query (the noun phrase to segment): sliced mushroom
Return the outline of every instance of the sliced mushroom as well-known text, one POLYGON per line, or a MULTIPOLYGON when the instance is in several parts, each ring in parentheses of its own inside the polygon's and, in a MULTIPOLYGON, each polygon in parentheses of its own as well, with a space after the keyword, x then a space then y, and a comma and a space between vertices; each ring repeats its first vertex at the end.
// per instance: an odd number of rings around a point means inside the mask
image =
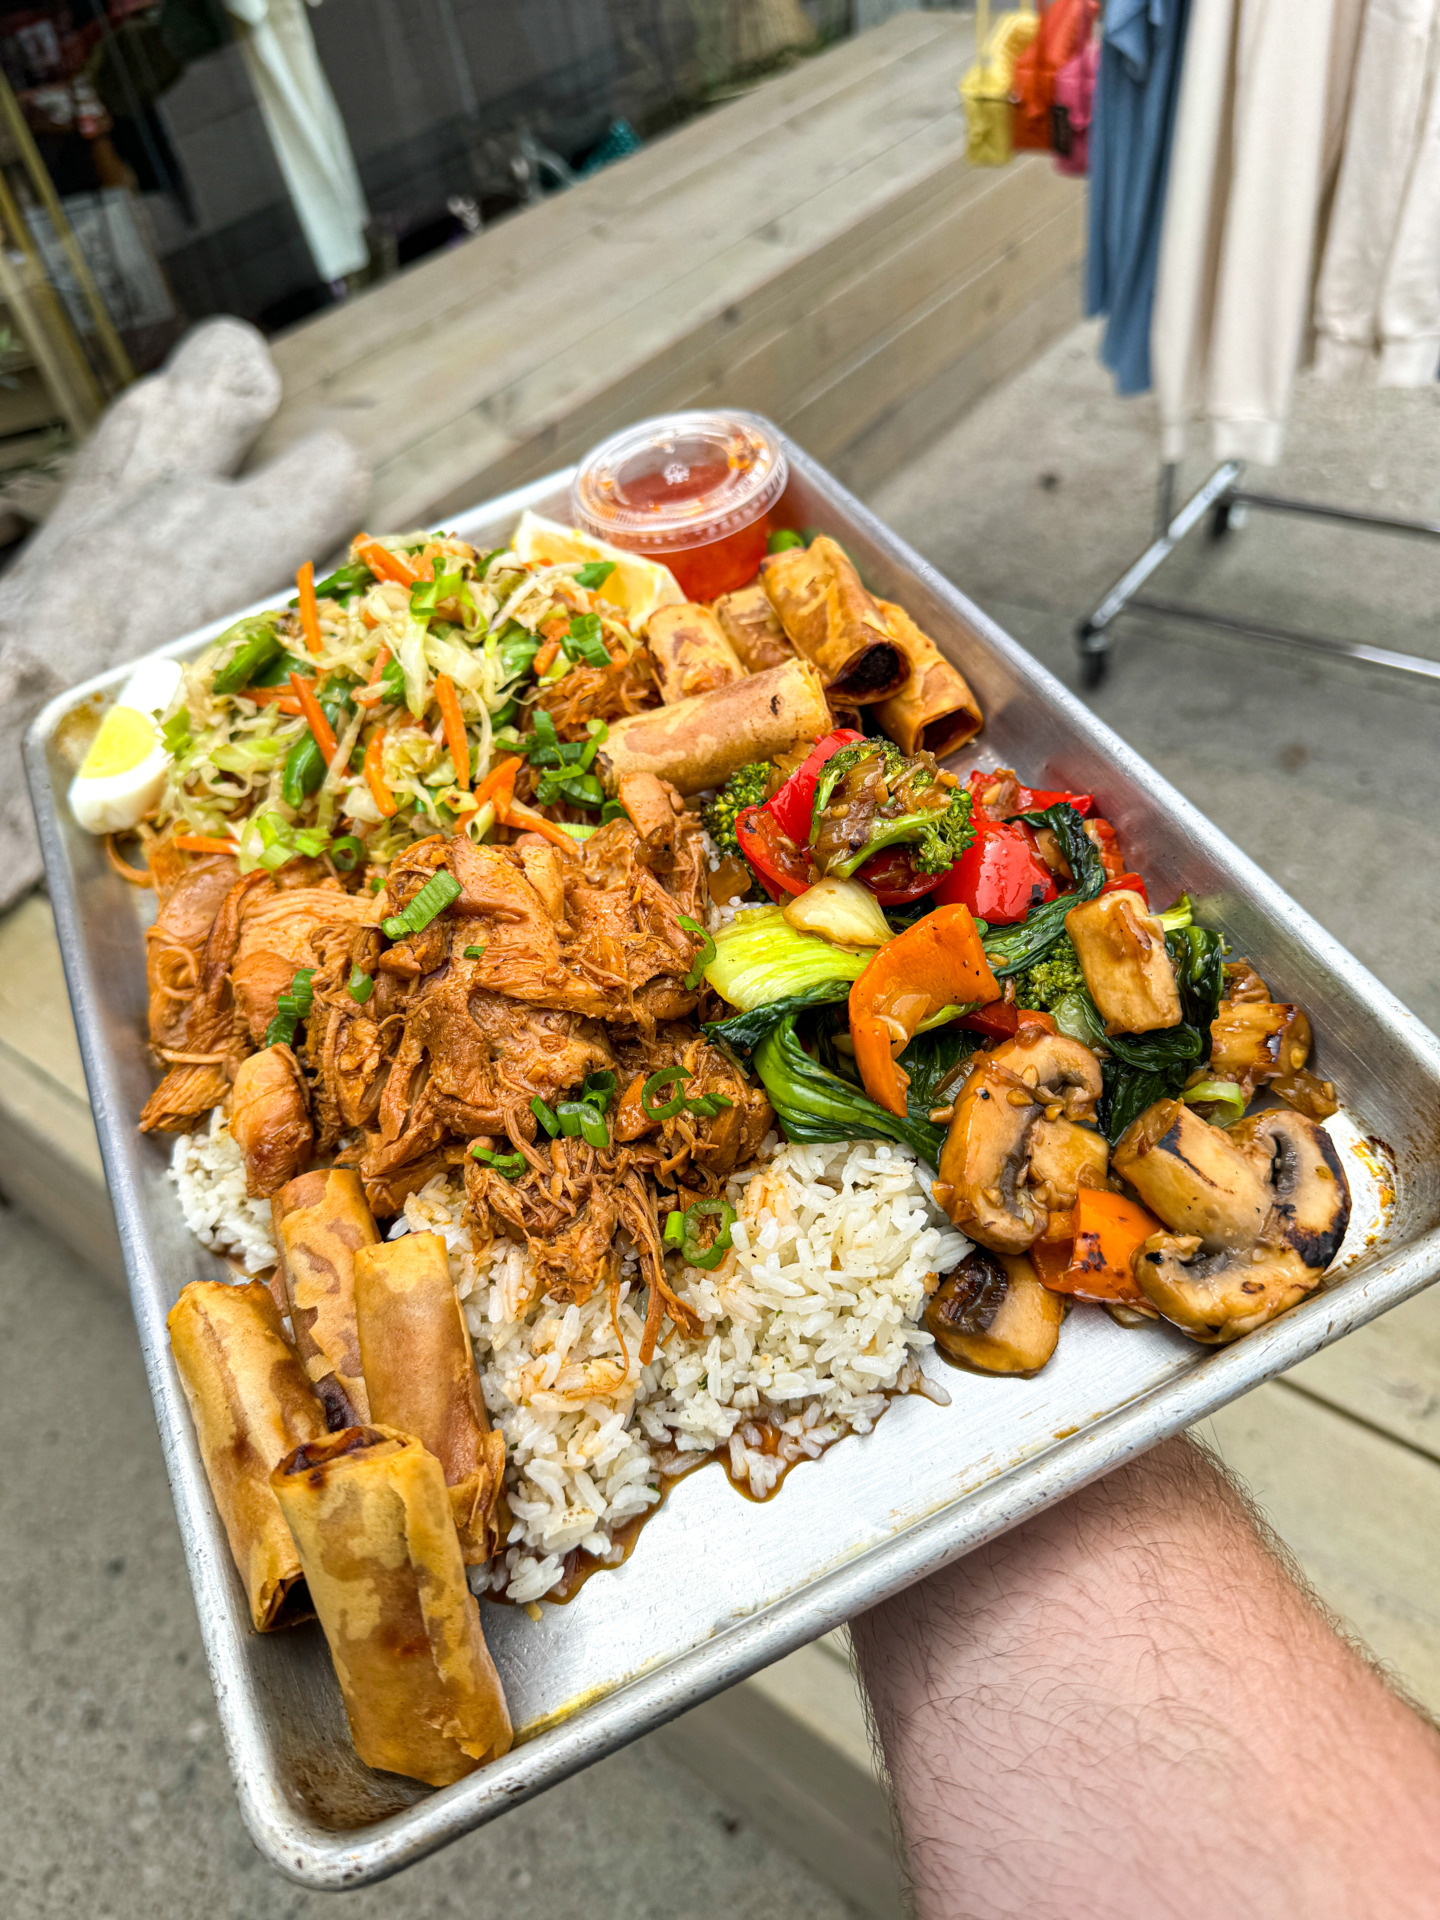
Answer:
POLYGON ((1206 1253, 1251 1246, 1259 1240, 1272 1202, 1262 1158, 1245 1153, 1229 1133, 1204 1121, 1181 1101, 1172 1099, 1156 1103, 1137 1118, 1122 1136, 1111 1154, 1111 1168, 1134 1187, 1145 1204, 1176 1233, 1194 1235, 1206 1253))
POLYGON ((1109 1033, 1141 1033, 1174 1027, 1182 1021, 1182 1008, 1174 967, 1165 944, 1164 930, 1139 893, 1124 888, 1075 906, 1065 917, 1065 927, 1075 947, 1087 985, 1109 1033))
POLYGON ((1164 1317, 1204 1344, 1226 1344, 1255 1329, 1302 1299, 1320 1277, 1290 1247, 1258 1246, 1204 1253, 1196 1235, 1154 1234, 1135 1255, 1133 1269, 1137 1284, 1164 1317))
POLYGON ((1045 1224, 1045 1206, 1029 1187, 1032 1131, 1044 1112, 1059 1108, 1073 1121, 1092 1115, 1103 1083, 1094 1053, 1070 1037, 1031 1027, 980 1056, 957 1101, 941 1158, 933 1195, 955 1224, 983 1245, 1001 1253, 1020 1253, 1030 1246, 1045 1224))
POLYGON ((1160 1312, 1198 1340, 1216 1344, 1236 1339, 1290 1307, 1312 1290, 1340 1249, 1351 1212, 1348 1181, 1334 1145, 1319 1126, 1299 1113, 1280 1108, 1242 1121, 1228 1130, 1208 1126, 1184 1109, 1186 1122, 1175 1122, 1176 1102, 1167 1100, 1142 1115, 1117 1146, 1113 1162, 1172 1231, 1152 1236, 1134 1256, 1132 1271, 1139 1288, 1160 1312), (1252 1181, 1257 1183, 1264 1212, 1247 1234, 1241 1230, 1253 1213, 1252 1181))
POLYGON ((925 1324, 946 1356, 987 1373, 1030 1375, 1043 1368, 1053 1354, 1064 1315, 1064 1301, 1042 1285, 1028 1257, 998 1255, 977 1248, 945 1279, 927 1304, 925 1324))
POLYGON ((1267 1225, 1265 1239, 1286 1244, 1308 1268, 1322 1274, 1337 1256, 1348 1226, 1352 1202, 1347 1177, 1334 1143, 1318 1124, 1290 1109, 1274 1109, 1241 1121, 1228 1130, 1243 1152, 1256 1147, 1271 1153, 1272 1216, 1267 1225))
POLYGON ((1261 1085, 1270 1085, 1276 1094, 1301 1113, 1319 1121, 1337 1110, 1333 1085, 1306 1069, 1313 1037, 1306 1012, 1292 1003, 1273 1003, 1268 987, 1246 960, 1226 966, 1227 989, 1211 1027, 1212 1049, 1204 1078, 1236 1082, 1248 1100, 1261 1085))
POLYGON ((1053 1212, 1074 1208, 1078 1187, 1105 1185, 1110 1150, 1104 1136, 1094 1129, 1064 1119, 1048 1120, 1042 1118, 1034 1126, 1030 1140, 1029 1181, 1039 1201, 1053 1212))

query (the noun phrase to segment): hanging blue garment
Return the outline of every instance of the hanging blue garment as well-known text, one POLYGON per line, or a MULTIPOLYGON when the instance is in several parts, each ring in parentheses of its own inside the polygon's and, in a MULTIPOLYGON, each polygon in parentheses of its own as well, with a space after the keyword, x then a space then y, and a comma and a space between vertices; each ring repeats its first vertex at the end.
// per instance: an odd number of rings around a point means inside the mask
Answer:
POLYGON ((1087 313, 1109 315, 1100 352, 1122 395, 1150 389, 1150 326, 1171 144, 1190 0, 1106 0, 1099 71, 1090 137, 1089 233, 1085 292, 1087 313))

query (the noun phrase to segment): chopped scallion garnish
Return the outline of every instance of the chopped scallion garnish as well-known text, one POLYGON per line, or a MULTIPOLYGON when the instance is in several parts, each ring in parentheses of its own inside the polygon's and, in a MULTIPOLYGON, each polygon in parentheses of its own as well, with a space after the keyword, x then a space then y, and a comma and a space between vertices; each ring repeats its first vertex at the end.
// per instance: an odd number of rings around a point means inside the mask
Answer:
POLYGON ((383 924, 383 930, 387 938, 394 940, 423 931, 462 891, 460 884, 449 871, 441 870, 432 875, 401 913, 387 917, 383 924))
POLYGON ((357 966, 353 967, 347 986, 347 990, 351 998, 358 1004, 362 1005, 367 1002, 374 990, 374 977, 357 966))
POLYGON ((693 990, 698 987, 708 966, 716 957, 716 945, 709 933, 692 918, 681 913, 677 917, 681 927, 697 936, 701 943, 691 970, 683 981, 687 989, 693 990))

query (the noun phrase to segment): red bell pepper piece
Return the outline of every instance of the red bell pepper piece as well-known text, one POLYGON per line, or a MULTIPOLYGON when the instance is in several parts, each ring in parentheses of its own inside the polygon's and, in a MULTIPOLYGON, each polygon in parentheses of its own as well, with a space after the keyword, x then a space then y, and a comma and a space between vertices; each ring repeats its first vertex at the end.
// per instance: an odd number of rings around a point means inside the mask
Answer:
POLYGON ((890 906, 910 903, 934 891, 945 877, 948 870, 925 874, 915 868, 907 851, 902 847, 894 847, 876 855, 855 872, 854 878, 867 887, 881 905, 890 906))
POLYGON ((1055 881, 1037 854, 1030 831, 1024 825, 983 820, 977 821, 975 841, 942 879, 934 897, 939 905, 962 904, 990 924, 1012 924, 1024 919, 1033 908, 1056 898, 1055 881))
POLYGON ((1059 802, 1067 802, 1084 817, 1094 805, 1093 795, 1060 790, 1032 789, 1016 782, 1012 785, 1013 776, 1006 770, 975 770, 965 784, 972 797, 973 814, 976 819, 1006 820, 1023 813, 1042 810, 1059 802), (1004 789, 988 807, 983 796, 999 783, 1004 789))
POLYGON ((1018 1007, 1012 1002, 997 1000, 961 1017, 954 1023, 962 1028, 996 1038, 1010 1038, 1023 1027, 1042 1027, 1051 1034, 1057 1030, 1053 1017, 1046 1012, 1018 1007))
POLYGON ((830 758, 844 747, 861 742, 866 736, 853 729, 840 727, 818 741, 801 766, 793 772, 766 806, 790 840, 798 846, 806 846, 809 842, 814 795, 821 771, 830 758))
POLYGON ((1123 872, 1107 880, 1101 890, 1102 895, 1121 890, 1129 890, 1139 893, 1148 908, 1150 904, 1147 887, 1143 877, 1134 872, 1123 872))
POLYGON ((1087 823, 1085 831, 1099 854, 1107 881, 1117 880, 1126 870, 1126 864, 1119 846, 1118 836, 1111 823, 1106 819, 1098 816, 1087 823))
POLYGON ((775 819, 767 807, 751 806, 742 810, 735 819, 735 834, 744 855, 774 900, 779 903, 784 894, 799 894, 813 884, 810 861, 775 819))

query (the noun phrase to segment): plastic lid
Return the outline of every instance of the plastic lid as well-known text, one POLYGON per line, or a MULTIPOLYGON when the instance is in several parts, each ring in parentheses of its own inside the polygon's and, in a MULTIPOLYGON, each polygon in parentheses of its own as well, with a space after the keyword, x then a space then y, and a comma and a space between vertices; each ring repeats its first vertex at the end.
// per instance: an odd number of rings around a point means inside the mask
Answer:
POLYGON ((643 422, 605 441, 584 459, 571 486, 571 507, 577 529, 629 549, 662 551, 713 543, 754 523, 778 501, 788 478, 787 460, 777 434, 764 420, 750 413, 680 412, 643 422))

